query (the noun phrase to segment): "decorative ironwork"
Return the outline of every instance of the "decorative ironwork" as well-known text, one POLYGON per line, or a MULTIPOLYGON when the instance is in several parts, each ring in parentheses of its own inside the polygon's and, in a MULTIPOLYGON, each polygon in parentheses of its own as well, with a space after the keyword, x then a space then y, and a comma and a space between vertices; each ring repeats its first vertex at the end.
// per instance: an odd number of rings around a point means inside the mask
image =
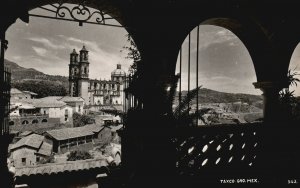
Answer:
POLYGON ((29 16, 46 18, 55 19, 61 20, 78 22, 80 27, 84 24, 83 23, 95 24, 112 26, 117 27, 122 27, 121 25, 111 24, 106 23, 107 20, 113 19, 108 15, 104 12, 100 10, 94 10, 86 6, 84 0, 82 3, 76 4, 58 3, 37 7, 47 12, 48 14, 44 15, 40 14, 41 13, 37 14, 30 13, 29 16), (49 12, 51 14, 55 13, 54 14, 54 15, 49 16, 49 12))

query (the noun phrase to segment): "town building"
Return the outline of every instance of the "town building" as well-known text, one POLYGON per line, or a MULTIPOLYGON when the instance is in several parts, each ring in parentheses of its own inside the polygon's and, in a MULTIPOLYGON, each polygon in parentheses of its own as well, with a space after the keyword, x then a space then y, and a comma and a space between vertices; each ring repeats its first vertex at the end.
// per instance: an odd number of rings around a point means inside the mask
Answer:
POLYGON ((15 167, 26 166, 31 166, 35 165, 42 159, 44 159, 50 156, 52 152, 52 145, 48 143, 44 142, 44 136, 43 136, 36 134, 31 134, 21 139, 10 147, 11 158, 15 167))
POLYGON ((27 91, 22 91, 18 89, 14 88, 11 88, 10 92, 11 96, 11 99, 32 99, 37 97, 35 96, 39 95, 33 92, 27 91))
POLYGON ((126 78, 126 72, 121 68, 121 64, 117 64, 117 68, 111 72, 111 80, 103 80, 89 79, 89 67, 88 52, 84 45, 79 54, 78 54, 74 48, 73 52, 70 54, 69 75, 69 95, 73 97, 82 97, 84 100, 86 105, 123 105, 123 98, 124 82, 126 78))
POLYGON ((9 125, 30 125, 34 124, 53 123, 65 123, 71 121, 73 113, 72 107, 68 106, 65 102, 61 101, 54 100, 54 98, 44 98, 40 99, 31 99, 15 100, 11 100, 11 108, 9 125))
POLYGON ((79 149, 86 150, 91 150, 95 146, 100 146, 111 142, 116 139, 116 131, 114 128, 112 133, 112 127, 108 126, 104 126, 97 124, 90 124, 92 125, 87 125, 80 127, 51 130, 45 132, 44 135, 48 143, 51 143, 53 146, 53 151, 57 153, 64 153, 68 151, 79 149))
POLYGON ((73 113, 75 112, 83 114, 84 102, 83 98, 79 97, 61 96, 51 96, 38 99, 25 98, 19 99, 11 98, 11 106, 10 119, 9 123, 12 127, 12 125, 28 125, 50 123, 63 123, 72 122, 73 113))

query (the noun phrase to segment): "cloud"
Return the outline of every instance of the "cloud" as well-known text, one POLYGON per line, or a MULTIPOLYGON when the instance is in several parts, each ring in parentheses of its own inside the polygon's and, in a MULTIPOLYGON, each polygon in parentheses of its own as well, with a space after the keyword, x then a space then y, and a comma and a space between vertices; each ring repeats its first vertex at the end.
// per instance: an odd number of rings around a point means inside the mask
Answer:
POLYGON ((47 52, 47 50, 46 49, 34 46, 32 46, 32 48, 36 53, 37 55, 41 56, 45 56, 47 52))
POLYGON ((40 37, 30 37, 32 38, 28 38, 28 40, 39 43, 44 45, 44 47, 55 49, 65 49, 66 47, 65 45, 59 44, 58 45, 58 41, 56 44, 48 39, 40 37))
MULTIPOLYGON (((129 67, 132 62, 130 60, 126 60, 123 53, 117 50, 116 50, 112 52, 108 52, 99 46, 97 42, 85 40, 82 40, 77 38, 71 37, 66 38, 66 40, 70 42, 75 43, 75 46, 77 50, 81 50, 83 44, 89 52, 90 70, 90 78, 95 78, 99 79, 100 78, 104 78, 109 79, 111 71, 112 71, 116 68, 116 64, 120 63, 122 65, 122 69, 126 71, 129 67)), ((107 46, 104 48, 107 49, 107 46)))

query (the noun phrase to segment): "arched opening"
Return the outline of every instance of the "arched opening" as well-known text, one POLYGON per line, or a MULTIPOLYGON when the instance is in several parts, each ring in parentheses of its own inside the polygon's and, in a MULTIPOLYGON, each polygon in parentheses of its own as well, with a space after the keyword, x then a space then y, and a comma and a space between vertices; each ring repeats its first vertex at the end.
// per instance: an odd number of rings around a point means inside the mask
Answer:
POLYGON ((45 123, 49 122, 48 121, 47 119, 44 119, 40 122, 45 123))
POLYGON ((9 125, 14 125, 15 124, 14 121, 9 121, 9 125))
MULTIPOLYGON (((124 100, 123 95, 119 96, 111 94, 114 88, 110 87, 111 83, 112 71, 116 70, 121 71, 117 64, 122 63, 122 72, 127 72, 132 63, 132 59, 126 58, 129 52, 123 47, 128 45, 128 33, 124 27, 112 27, 94 24, 90 25, 85 22, 79 22, 82 27, 78 26, 78 22, 67 22, 62 20, 56 20, 30 17, 30 23, 26 24, 18 20, 6 31, 6 37, 10 44, 5 56, 7 65, 11 67, 20 67, 26 74, 18 73, 12 68, 12 83, 13 87, 38 94, 38 100, 29 101, 37 105, 30 105, 26 106, 28 113, 30 110, 30 116, 41 116, 40 112, 46 109, 47 113, 42 116, 40 120, 36 119, 32 120, 32 124, 36 124, 40 122, 45 126, 31 126, 36 131, 51 127, 51 129, 74 127, 70 124, 74 122, 69 120, 69 112, 66 108, 72 108, 73 112, 81 112, 86 106, 89 118, 94 118, 100 114, 94 112, 98 109, 91 106, 98 101, 98 105, 105 104, 113 104, 113 101, 124 100), (103 93, 108 94, 103 102, 103 93), (100 88, 101 84, 105 88, 100 88)), ((40 14, 42 10, 38 9, 33 9, 28 13, 33 14, 40 14)), ((87 116, 81 115, 81 121, 84 121, 83 127, 88 123, 87 116)), ((121 25, 111 17, 106 24, 110 25, 111 23, 121 25)), ((42 6, 48 9, 57 4, 42 6)), ((77 5, 67 3, 66 7, 72 7, 77 5)), ((85 6, 92 12, 97 10, 85 6)), ((58 144, 53 140, 53 148, 58 144)), ((22 124, 29 124, 29 121, 23 121, 22 124)), ((114 84, 120 88, 120 82, 114 84)), ((89 143, 90 145, 92 141, 90 138, 89 143)), ((93 21, 97 21, 97 17, 93 21)))
POLYGON ((32 119, 32 124, 37 124, 38 122, 37 118, 36 120, 35 118, 33 121, 32 119))
POLYGON ((300 90, 299 86, 300 82, 300 45, 298 44, 294 50, 290 61, 289 70, 287 76, 290 83, 289 87, 284 89, 280 91, 280 102, 283 108, 282 111, 282 115, 285 115, 288 120, 292 121, 296 121, 294 122, 299 123, 300 119, 300 90))
MULTIPOLYGON (((251 134, 257 141, 256 132, 243 132, 243 128, 261 124, 263 115, 263 100, 260 90, 255 89, 253 83, 257 81, 254 66, 250 55, 246 47, 241 40, 232 32, 226 28, 214 25, 200 25, 192 29, 184 41, 179 52, 176 69, 175 73, 179 78, 175 101, 173 107, 176 117, 175 123, 185 130, 194 129, 186 138, 180 138, 174 141, 176 142, 179 158, 176 163, 179 172, 183 174, 195 174, 200 173, 201 169, 210 169, 215 168, 220 170, 218 166, 220 159, 220 150, 226 157, 222 157, 222 163, 226 166, 237 165, 240 161, 236 160, 243 158, 240 165, 253 166, 255 151, 244 150, 245 147, 253 143, 246 138, 251 134), (241 132, 235 130, 238 124, 241 132), (223 132, 221 128, 228 130, 223 132), (210 150, 208 155, 206 150, 210 150)), ((173 91, 172 87, 168 90, 173 91)))
POLYGON ((180 51, 178 57, 176 69, 176 73, 180 75, 178 86, 178 94, 176 103, 174 107, 187 96, 187 93, 194 92, 193 99, 186 109, 191 108, 191 112, 199 111, 200 116, 202 112, 203 117, 199 117, 198 121, 198 125, 228 124, 237 124, 250 123, 262 120, 263 106, 263 100, 261 96, 261 91, 254 88, 253 83, 256 82, 256 76, 252 60, 247 49, 241 40, 234 34, 230 31, 222 27, 210 25, 201 25, 198 27, 194 28, 186 38, 183 43, 180 51))
POLYGON ((27 120, 23 120, 22 123, 22 125, 26 125, 29 124, 29 121, 27 120))

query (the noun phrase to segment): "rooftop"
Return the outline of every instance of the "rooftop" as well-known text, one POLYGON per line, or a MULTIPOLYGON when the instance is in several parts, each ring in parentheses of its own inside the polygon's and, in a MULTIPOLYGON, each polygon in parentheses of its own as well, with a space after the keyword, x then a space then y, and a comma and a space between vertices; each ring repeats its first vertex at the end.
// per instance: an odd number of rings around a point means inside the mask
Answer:
POLYGON ((64 96, 65 97, 60 97, 62 98, 58 99, 59 101, 68 102, 84 102, 84 99, 82 97, 78 97, 64 96))
POLYGON ((26 106, 32 108, 41 108, 46 107, 51 108, 57 108, 62 107, 66 105, 66 103, 62 101, 59 101, 57 100, 63 97, 51 96, 50 97, 46 97, 38 99, 11 99, 11 103, 21 103, 23 108, 23 106, 26 106))
POLYGON ((34 133, 33 131, 26 131, 22 132, 19 136, 27 136, 34 133))
POLYGON ((108 164, 107 159, 106 161, 104 157, 103 159, 91 159, 87 160, 69 161, 62 163, 51 163, 34 166, 18 167, 17 166, 15 176, 18 177, 24 176, 41 175, 51 175, 61 173, 70 173, 75 171, 76 172, 86 170, 96 169, 105 168, 108 164))
POLYGON ((23 91, 23 93, 27 93, 31 95, 37 95, 39 94, 29 91, 23 91))
POLYGON ((13 94, 22 94, 23 92, 15 88, 11 88, 10 93, 13 94))
POLYGON ((93 134, 96 132, 99 132, 103 127, 104 126, 93 124, 89 125, 87 125, 80 127, 72 128, 58 129, 54 130, 46 131, 46 134, 57 140, 64 140, 81 137, 94 135, 93 134))
POLYGON ((123 125, 121 124, 117 126, 109 126, 111 127, 111 131, 114 132, 115 132, 123 127, 123 125))
POLYGON ((50 156, 52 151, 52 145, 48 143, 44 142, 43 142, 40 148, 37 153, 38 154, 48 156, 50 156))
POLYGON ((44 139, 44 136, 43 136, 36 134, 32 134, 30 135, 25 137, 21 139, 16 143, 13 146, 12 144, 11 150, 12 150, 16 149, 20 147, 27 146, 37 149, 40 147, 44 139))

